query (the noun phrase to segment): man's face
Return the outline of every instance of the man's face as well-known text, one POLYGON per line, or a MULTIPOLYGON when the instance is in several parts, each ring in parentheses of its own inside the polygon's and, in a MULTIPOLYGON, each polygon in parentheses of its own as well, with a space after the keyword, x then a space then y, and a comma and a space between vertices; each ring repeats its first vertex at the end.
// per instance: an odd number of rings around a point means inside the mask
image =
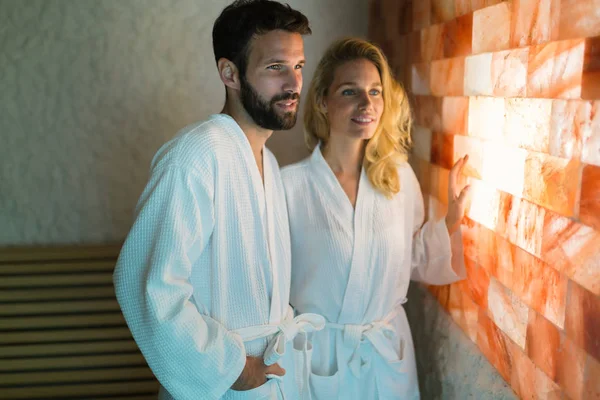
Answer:
POLYGON ((277 30, 254 38, 251 42, 245 76, 240 76, 242 104, 255 123, 265 129, 274 130, 287 130, 292 128, 296 122, 299 105, 300 92, 302 88, 302 70, 304 63, 303 39, 300 34, 277 30))

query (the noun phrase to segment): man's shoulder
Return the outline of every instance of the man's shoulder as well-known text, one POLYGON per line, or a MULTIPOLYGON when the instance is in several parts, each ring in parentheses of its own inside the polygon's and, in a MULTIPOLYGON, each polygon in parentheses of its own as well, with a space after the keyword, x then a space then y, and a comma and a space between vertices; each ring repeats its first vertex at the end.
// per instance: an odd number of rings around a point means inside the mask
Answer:
POLYGON ((183 168, 190 168, 194 169, 205 170, 213 163, 221 149, 228 146, 228 136, 226 131, 227 127, 217 118, 212 116, 208 119, 187 126, 182 129, 170 140, 161 147, 156 154, 152 163, 153 169, 162 165, 175 164, 183 168))

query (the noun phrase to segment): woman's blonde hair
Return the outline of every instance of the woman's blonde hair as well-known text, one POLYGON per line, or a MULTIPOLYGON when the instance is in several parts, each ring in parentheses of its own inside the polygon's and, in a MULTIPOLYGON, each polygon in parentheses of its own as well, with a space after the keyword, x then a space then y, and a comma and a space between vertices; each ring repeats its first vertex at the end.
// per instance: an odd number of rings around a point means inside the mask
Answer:
POLYGON ((410 129, 412 121, 409 103, 406 93, 400 84, 393 78, 386 58, 383 53, 376 45, 358 38, 345 38, 335 42, 328 48, 317 67, 307 95, 304 114, 305 141, 311 152, 320 141, 325 148, 331 132, 327 116, 321 106, 333 81, 336 69, 344 63, 358 59, 365 59, 373 63, 379 72, 383 89, 384 109, 376 131, 367 144, 363 164, 372 185, 388 197, 399 192, 400 186, 398 171, 398 162, 406 161, 411 142, 410 129))

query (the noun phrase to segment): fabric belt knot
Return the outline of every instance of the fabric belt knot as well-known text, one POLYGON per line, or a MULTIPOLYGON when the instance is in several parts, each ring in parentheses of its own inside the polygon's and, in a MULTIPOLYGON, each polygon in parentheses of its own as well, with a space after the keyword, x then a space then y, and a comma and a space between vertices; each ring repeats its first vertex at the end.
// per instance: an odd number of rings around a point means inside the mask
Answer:
POLYGON ((286 318, 281 324, 277 326, 277 331, 275 335, 270 341, 264 355, 264 359, 265 365, 271 365, 278 361, 285 353, 285 349, 286 343, 294 339, 300 333, 308 333, 321 330, 325 327, 326 320, 321 315, 309 313, 301 314, 295 317, 288 312, 286 318))
POLYGON ((403 354, 398 355, 395 350, 393 344, 395 337, 395 332, 393 327, 390 323, 398 313, 401 305, 405 303, 408 299, 404 298, 397 303, 392 310, 381 320, 363 325, 326 323, 328 328, 335 329, 343 331, 343 340, 345 345, 353 349, 352 354, 348 363, 348 367, 354 376, 360 378, 362 368, 368 366, 370 362, 363 363, 360 344, 366 340, 371 343, 374 349, 382 358, 388 362, 396 361, 403 358, 403 354))

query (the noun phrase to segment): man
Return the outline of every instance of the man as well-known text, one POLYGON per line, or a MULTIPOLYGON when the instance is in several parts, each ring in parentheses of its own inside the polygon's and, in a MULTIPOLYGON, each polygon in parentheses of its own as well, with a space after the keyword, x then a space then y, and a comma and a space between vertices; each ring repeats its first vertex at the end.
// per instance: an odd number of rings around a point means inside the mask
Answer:
POLYGON ((161 385, 160 399, 233 399, 294 398, 297 393, 290 370, 294 365, 285 349, 295 334, 321 328, 323 321, 313 315, 294 317, 288 305, 290 282, 290 239, 284 193, 277 163, 264 144, 273 131, 291 129, 296 121, 304 58, 302 35, 311 33, 306 17, 288 6, 269 0, 238 0, 223 10, 213 27, 213 44, 219 75, 226 88, 226 103, 221 113, 186 128, 160 149, 153 160, 150 180, 137 205, 135 222, 124 244, 114 275, 117 298, 134 338, 161 385), (276 361, 289 365, 287 375, 276 361))

